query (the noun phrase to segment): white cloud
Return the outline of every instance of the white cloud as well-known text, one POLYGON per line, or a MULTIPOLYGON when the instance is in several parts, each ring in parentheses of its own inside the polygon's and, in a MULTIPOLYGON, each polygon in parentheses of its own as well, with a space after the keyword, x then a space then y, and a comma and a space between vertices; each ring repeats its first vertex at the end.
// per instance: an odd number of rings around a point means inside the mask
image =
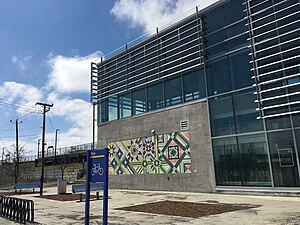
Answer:
POLYGON ((150 34, 155 32, 155 28, 163 29, 165 27, 183 18, 192 12, 195 12, 196 5, 200 10, 217 1, 217 0, 156 0, 117 0, 111 12, 118 20, 128 22, 130 23, 132 27, 141 26, 144 30, 144 31, 150 34))
POLYGON ((16 56, 16 55, 11 58, 13 64, 16 65, 19 71, 23 72, 28 68, 30 63, 31 63, 33 57, 34 56, 29 54, 29 55, 24 56, 20 55, 21 56, 16 56))
POLYGON ((90 90, 90 66, 91 62, 98 60, 102 54, 102 53, 98 51, 92 54, 83 57, 81 56, 76 56, 71 58, 65 57, 60 55, 51 57, 48 62, 51 68, 51 71, 48 77, 48 84, 45 86, 49 89, 53 89, 60 93, 68 93, 79 92, 88 93, 90 90))
POLYGON ((17 112, 20 114, 27 110, 32 109, 33 106, 44 97, 42 91, 31 85, 18 83, 14 82, 4 82, 0 87, 0 98, 4 100, 4 104, 10 104, 10 103, 14 104, 17 108, 17 112))
POLYGON ((68 122, 72 125, 67 132, 60 134, 60 139, 64 142, 59 144, 64 146, 82 144, 91 142, 92 138, 92 105, 88 102, 77 98, 73 99, 69 97, 63 97, 57 93, 53 92, 48 95, 48 102, 54 102, 54 106, 51 110, 51 115, 59 117, 62 117, 68 122))

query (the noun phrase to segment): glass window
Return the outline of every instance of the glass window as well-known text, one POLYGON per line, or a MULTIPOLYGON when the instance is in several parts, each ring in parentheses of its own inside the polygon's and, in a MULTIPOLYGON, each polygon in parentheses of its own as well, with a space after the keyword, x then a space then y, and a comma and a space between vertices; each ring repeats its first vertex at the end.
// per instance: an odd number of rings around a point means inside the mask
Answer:
POLYGON ((203 68, 199 68, 199 69, 187 72, 183 74, 183 82, 184 96, 184 100, 185 102, 201 98, 206 96, 205 85, 205 81, 204 72, 203 68))
POLYGON ((271 179, 269 165, 268 155, 267 154, 266 143, 264 134, 261 135, 250 135, 238 137, 238 146, 241 162, 242 171, 243 175, 243 185, 250 186, 272 186, 271 179))
POLYGON ((234 134, 235 132, 234 113, 233 115, 232 99, 231 95, 226 95, 224 96, 216 97, 209 99, 209 103, 210 115, 211 124, 212 136, 219 136, 223 135, 234 134))
POLYGON ((291 187, 300 186, 296 157, 293 139, 292 132, 290 131, 283 131, 277 132, 268 133, 268 137, 270 153, 271 157, 273 174, 274 180, 274 185, 280 187, 291 187))
POLYGON ((225 39, 225 34, 223 30, 222 30, 220 31, 219 31, 215 33, 205 36, 205 40, 206 46, 210 47, 211 46, 218 43, 223 42, 225 39))
POLYGON ((247 49, 248 50, 244 51, 234 54, 229 55, 230 69, 230 71, 232 79, 232 83, 233 89, 237 89, 245 87, 250 86, 254 83, 254 80, 250 77, 253 75, 251 71, 252 66, 250 62, 249 50, 247 49))
POLYGON ((287 80, 287 84, 293 84, 300 83, 300 77, 294 77, 296 78, 292 78, 287 80))
POLYGON ((115 96, 111 97, 109 97, 108 102, 108 120, 110 121, 118 119, 118 114, 117 101, 117 97, 115 96))
POLYGON ((119 118, 123 118, 131 116, 131 98, 130 94, 131 93, 119 96, 119 118))
POLYGON ((216 185, 242 185, 242 173, 240 157, 237 146, 236 138, 223 138, 221 139, 217 139, 213 140, 213 147, 214 163, 216 179, 216 185))
POLYGON ((218 60, 214 60, 209 62, 207 68, 207 77, 208 89, 209 95, 214 95, 226 92, 231 90, 231 81, 229 67, 228 63, 228 59, 224 57, 224 58, 218 60))
POLYGON ((206 13, 205 16, 205 24, 206 32, 207 34, 217 30, 223 28, 224 24, 224 17, 223 10, 222 6, 219 7, 206 13))
POLYGON ((212 46, 208 47, 206 50, 206 55, 207 59, 212 59, 225 54, 227 50, 226 47, 226 43, 224 42, 220 42, 222 43, 212 46))
POLYGON ((145 89, 142 89, 134 91, 132 93, 133 114, 134 115, 136 115, 141 113, 146 112, 146 91, 145 89))
MULTIPOLYGON (((246 24, 245 26, 245 21, 242 21, 242 22, 235 24, 227 28, 226 27, 225 33, 226 31, 226 37, 229 38, 236 36, 242 33, 247 31, 248 30, 246 24)), ((246 38, 245 40, 242 41, 246 42, 246 38)))
POLYGON ((150 111, 164 107, 164 100, 163 91, 163 87, 161 82, 160 82, 156 84, 148 87, 147 89, 148 101, 148 110, 150 111))
POLYGON ((182 103, 182 91, 181 78, 179 75, 178 77, 171 79, 166 79, 165 83, 164 81, 165 99, 165 105, 168 106, 177 104, 182 103))
POLYGON ((262 131, 263 129, 263 121, 260 119, 256 119, 259 115, 259 111, 256 111, 257 105, 258 104, 254 103, 256 96, 253 94, 254 90, 250 90, 252 91, 242 92, 238 92, 233 95, 234 106, 236 119, 236 125, 237 133, 253 132, 258 131, 262 131))
POLYGON ((106 122, 108 119, 106 114, 107 110, 107 100, 104 101, 98 105, 98 109, 99 111, 98 115, 99 115, 98 121, 99 123, 106 122))
MULTIPOLYGON (((300 127, 300 114, 297 114, 293 115, 293 121, 294 127, 300 127)), ((299 146, 300 148, 300 145, 299 146)))
POLYGON ((300 162, 300 129, 296 129, 295 132, 295 136, 297 148, 299 160, 300 162))
POLYGON ((244 4, 243 5, 241 1, 230 1, 227 3, 223 5, 224 9, 225 25, 228 25, 233 23, 246 17, 245 7, 244 4))
POLYGON ((266 119, 266 124, 267 130, 273 130, 280 129, 289 128, 291 127, 290 120, 289 116, 283 116, 281 117, 277 117, 266 119))

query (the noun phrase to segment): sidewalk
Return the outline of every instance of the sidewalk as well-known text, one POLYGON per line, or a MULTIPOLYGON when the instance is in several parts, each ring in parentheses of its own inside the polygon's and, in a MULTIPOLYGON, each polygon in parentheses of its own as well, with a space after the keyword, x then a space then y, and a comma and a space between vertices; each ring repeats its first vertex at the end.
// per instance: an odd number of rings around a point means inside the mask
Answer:
MULTIPOLYGON (((108 224, 113 225, 151 225, 156 224, 163 225, 178 225, 182 224, 197 225, 208 224, 213 225, 218 224, 222 225, 233 224, 253 225, 254 224, 300 224, 300 197, 251 196, 215 194, 191 193, 165 192, 121 190, 109 190, 109 195, 111 198, 109 201, 108 224), (249 205, 255 205, 259 207, 249 209, 197 218, 180 217, 145 213, 116 210, 116 208, 160 201, 164 200, 183 201, 202 203, 227 203, 249 205)), ((19 195, 16 197, 34 200, 35 204, 35 221, 39 224, 55 225, 60 224, 84 224, 84 210, 85 202, 71 201, 65 202, 36 198, 37 194, 29 194, 27 195, 19 195)), ((91 217, 90 224, 101 224, 102 206, 102 200, 91 201, 91 217)), ((0 218, 0 224, 10 225, 16 223, 0 218)), ((56 194, 56 188, 46 188, 46 194, 56 194)), ((68 192, 71 192, 71 186, 68 186, 68 192)))

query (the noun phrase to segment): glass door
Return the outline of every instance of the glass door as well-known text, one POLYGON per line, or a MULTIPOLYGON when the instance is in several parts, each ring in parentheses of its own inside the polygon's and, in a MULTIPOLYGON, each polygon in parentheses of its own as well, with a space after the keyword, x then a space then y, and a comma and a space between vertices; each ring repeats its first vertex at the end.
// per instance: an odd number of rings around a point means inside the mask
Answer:
MULTIPOLYGON (((272 132, 268 133, 269 151, 270 149, 271 160, 275 187, 296 187, 300 186, 298 165, 299 159, 298 161, 295 146, 293 139, 292 131, 288 130, 290 131, 286 131, 272 132)), ((299 136, 295 139, 299 140, 299 136)))

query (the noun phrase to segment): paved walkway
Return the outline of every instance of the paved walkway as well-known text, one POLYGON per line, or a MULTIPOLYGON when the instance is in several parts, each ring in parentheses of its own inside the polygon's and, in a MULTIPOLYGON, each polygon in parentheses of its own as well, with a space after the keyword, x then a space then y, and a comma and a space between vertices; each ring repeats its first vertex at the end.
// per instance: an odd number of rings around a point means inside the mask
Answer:
MULTIPOLYGON (((300 197, 285 197, 263 196, 250 196, 234 195, 214 194, 190 193, 142 191, 122 190, 110 190, 108 194, 112 197, 109 201, 109 225, 151 225, 155 224, 162 225, 179 225, 183 224, 196 225, 208 224, 213 225, 241 224, 245 225, 264 224, 270 225, 275 224, 300 224, 300 197), (153 202, 163 200, 186 201, 201 203, 205 203, 209 202, 214 203, 227 203, 256 205, 260 207, 238 211, 198 218, 191 218, 151 214, 118 210, 115 208, 153 202)), ((73 201, 65 202, 36 198, 34 194, 18 196, 18 197, 35 200, 35 221, 39 224, 55 225, 60 224, 75 225, 84 224, 84 202, 79 202, 73 201)), ((98 201, 91 201, 91 216, 102 215, 102 200, 98 201)), ((0 218, 0 224, 10 225, 16 223, 0 218)), ((56 188, 46 188, 46 194, 56 194, 56 188)), ((100 218, 90 220, 90 224, 102 224, 100 218)), ((71 192, 69 186, 67 191, 71 192)))

